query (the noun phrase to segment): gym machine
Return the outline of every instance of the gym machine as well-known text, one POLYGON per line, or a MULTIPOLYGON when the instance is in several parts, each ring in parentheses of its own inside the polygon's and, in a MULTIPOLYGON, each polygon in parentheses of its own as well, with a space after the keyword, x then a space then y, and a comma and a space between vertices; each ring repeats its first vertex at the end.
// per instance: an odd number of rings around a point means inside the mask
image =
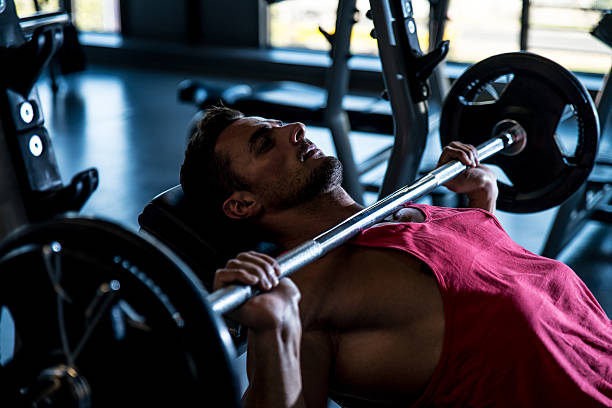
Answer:
MULTIPOLYGON (((199 279, 171 251, 148 235, 128 231, 114 223, 92 218, 77 218, 76 214, 99 185, 95 167, 76 174, 68 185, 63 185, 50 136, 44 126, 44 118, 35 83, 62 43, 66 16, 60 15, 40 21, 32 18, 20 23, 13 1, 0 0, 0 115, 0 270, 3 282, 0 286, 0 405, 5 406, 37 406, 76 407, 130 405, 186 405, 201 398, 204 393, 220 392, 228 396, 237 394, 237 379, 232 369, 226 373, 207 371, 209 364, 231 367, 235 360, 229 335, 220 341, 228 342, 221 353, 211 357, 202 354, 220 340, 207 334, 217 326, 209 326, 210 319, 218 319, 203 302, 205 291, 199 279)), ((240 403, 236 395, 234 407, 240 403)))
MULTIPOLYGON (((9 202, 21 204, 23 215, 21 224, 0 243, 0 272, 4 281, 0 288, 0 327, 4 328, 0 351, 0 401, 7 406, 76 407, 126 405, 187 405, 211 403, 215 406, 239 407, 240 398, 235 365, 236 347, 218 310, 232 309, 240 304, 246 296, 217 292, 209 295, 204 286, 214 271, 199 269, 200 280, 186 263, 158 239, 145 232, 144 217, 140 219, 144 232, 136 233, 104 220, 66 215, 52 218, 28 209, 40 207, 24 200, 32 195, 23 193, 9 202)), ((511 53, 493 57, 471 67, 452 87, 442 112, 442 123, 452 123, 456 126, 441 126, 442 136, 478 145, 481 158, 489 157, 505 170, 513 184, 497 203, 500 208, 522 212, 557 204, 572 194, 570 186, 583 183, 593 165, 589 153, 596 149, 599 129, 595 107, 587 91, 567 70, 544 58, 524 53, 511 53), (555 130, 567 105, 583 126, 577 130, 577 153, 570 157, 561 151, 555 140, 555 130), (491 71, 503 76, 514 75, 501 92, 493 91, 500 80, 491 71), (531 85, 541 82, 541 97, 534 103, 531 85), (466 133, 467 139, 444 133, 455 127, 466 133), (557 100, 550 111, 544 101, 557 100), (495 92, 494 100, 486 99, 495 92)), ((407 200, 413 199, 459 174, 465 166, 453 161, 422 178, 279 258, 285 275, 323 255, 385 216, 407 200)), ((3 78, 6 90, 21 95, 23 71, 21 58, 48 43, 48 38, 56 38, 55 27, 40 27, 29 42, 23 42, 12 2, 5 3, 0 15, 14 25, 10 32, 3 31, 3 51, 20 70, 8 70, 3 78), (21 39, 16 47, 8 38, 21 39)), ((229 247, 220 249, 215 229, 222 230, 223 220, 202 220, 202 208, 190 215, 170 204, 156 215, 170 222, 181 219, 186 227, 202 228, 212 239, 201 238, 200 252, 215 251, 210 258, 235 250, 229 247)), ((14 161, 1 173, 18 191, 20 179, 30 180, 27 166, 20 164, 24 153, 8 143, 0 146, 0 154, 14 161)), ((3 142, 11 137, 18 138, 41 126, 18 131, 10 127, 19 113, 6 97, 1 113, 3 142)), ((166 231, 157 230, 157 236, 179 248, 184 242, 173 241, 166 231)), ((248 297, 256 293, 250 289, 236 289, 248 297)), ((28 101, 34 101, 31 85, 28 90, 28 101)), ((46 138, 43 151, 50 152, 46 138)))
MULTIPOLYGON (((437 45, 443 42, 450 0, 430 0, 430 15, 428 31, 429 33, 429 42, 428 46, 429 52, 433 52, 437 45)), ((431 95, 430 99, 432 103, 438 105, 438 110, 440 110, 447 95, 450 87, 450 82, 445 71, 445 61, 441 61, 435 69, 430 79, 431 95)), ((430 114, 432 110, 430 104, 430 114)))
POLYGON ((52 92, 55 93, 59 90, 61 76, 85 70, 86 63, 85 56, 78 38, 78 34, 72 18, 72 5, 71 1, 65 0, 59 0, 58 9, 46 12, 42 11, 40 2, 37 0, 32 0, 35 11, 34 15, 20 17, 20 25, 26 36, 30 34, 34 27, 53 23, 57 23, 62 30, 62 41, 56 51, 47 64, 47 71, 49 76, 52 92))
POLYGON ((384 197, 401 186, 416 178, 429 132, 429 116, 427 102, 430 92, 428 79, 436 67, 444 58, 448 52, 448 41, 442 42, 428 54, 424 55, 421 51, 418 40, 416 25, 411 1, 371 1, 371 14, 373 19, 380 57, 383 62, 383 75, 392 108, 394 121, 394 143, 383 182, 378 197, 384 197))
POLYGON ((39 24, 34 20, 29 20, 25 23, 26 31, 22 31, 12 1, 4 2, 0 16, 0 54, 4 62, 0 68, 0 192, 0 240, 19 226, 38 221, 69 211, 79 211, 97 186, 98 180, 97 170, 92 168, 75 175, 67 186, 63 186, 50 138, 44 126, 44 120, 35 83, 55 53, 62 45, 64 31, 61 16, 56 16, 51 24, 39 24), (26 34, 31 38, 26 41, 26 34))
MULTIPOLYGON (((357 201, 362 202, 363 191, 376 192, 383 196, 416 177, 428 130, 428 115, 426 106, 420 106, 416 113, 412 99, 416 97, 416 102, 423 101, 423 87, 427 88, 425 99, 429 94, 428 77, 445 56, 448 46, 440 45, 449 1, 432 1, 430 25, 434 31, 434 36, 430 37, 430 54, 424 55, 420 48, 412 12, 402 17, 400 7, 411 7, 411 1, 388 3, 397 5, 398 10, 377 13, 373 10, 365 15, 374 20, 373 36, 380 32, 378 41, 379 51, 396 60, 395 72, 384 72, 387 90, 382 93, 383 98, 373 99, 368 103, 373 107, 368 111, 352 108, 348 91, 350 47, 350 38, 355 18, 355 0, 339 0, 335 33, 329 34, 320 28, 321 32, 331 45, 331 67, 326 71, 325 88, 321 89, 296 83, 279 83, 258 86, 238 85, 223 89, 216 88, 210 84, 185 81, 179 85, 179 100, 195 104, 201 110, 221 100, 225 105, 239 110, 249 116, 254 115, 279 119, 288 122, 301 121, 313 125, 324 126, 330 129, 337 156, 344 165, 344 187, 357 201), (395 135, 395 145, 375 153, 361 164, 357 165, 350 146, 349 135, 351 130, 395 135), (360 177, 387 160, 390 164, 385 185, 361 185, 360 177), (387 101, 390 97, 396 99, 396 105, 401 103, 405 116, 398 122, 397 116, 392 116, 387 101), (406 26, 397 25, 398 42, 384 34, 394 22, 404 21, 406 26), (409 90, 410 94, 399 101, 398 91, 390 90, 390 86, 416 88, 409 90), (290 101, 273 95, 305 95, 299 100, 290 101), (409 138, 406 130, 411 128, 416 131, 409 138), (403 79, 398 79, 391 75, 403 75, 403 79)), ((448 86, 441 69, 437 69, 432 87, 439 107, 448 86)), ((202 112, 197 112, 188 131, 191 136, 195 125, 202 116, 202 112)))

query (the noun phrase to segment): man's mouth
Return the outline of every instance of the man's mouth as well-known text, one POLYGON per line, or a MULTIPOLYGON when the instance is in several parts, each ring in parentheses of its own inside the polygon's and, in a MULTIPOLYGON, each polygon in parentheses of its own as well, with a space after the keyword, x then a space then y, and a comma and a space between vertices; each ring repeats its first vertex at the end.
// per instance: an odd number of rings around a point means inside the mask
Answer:
POLYGON ((304 156, 304 160, 305 160, 312 156, 320 150, 314 145, 311 145, 311 148, 309 148, 304 156))
POLYGON ((320 152, 320 151, 315 144, 311 143, 310 143, 306 145, 301 149, 300 150, 300 160, 303 162, 314 155, 318 152, 320 152))

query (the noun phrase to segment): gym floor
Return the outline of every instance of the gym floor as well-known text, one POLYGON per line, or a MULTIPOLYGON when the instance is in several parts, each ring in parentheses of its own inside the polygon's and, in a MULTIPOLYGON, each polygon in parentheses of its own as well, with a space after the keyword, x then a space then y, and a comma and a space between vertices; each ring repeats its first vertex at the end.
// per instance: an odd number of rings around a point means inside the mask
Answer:
MULTIPOLYGON (((157 72, 159 71, 90 66, 87 71, 60 78, 60 88, 56 95, 52 93, 48 78, 41 79, 38 85, 47 127, 51 135, 61 173, 66 184, 75 173, 90 167, 96 167, 100 174, 100 185, 81 213, 98 216, 113 220, 129 228, 138 229, 137 216, 151 198, 178 183, 178 175, 186 140, 188 124, 196 110, 193 106, 180 103, 177 99, 177 86, 183 79, 199 79, 191 73, 157 72)), ((590 221, 557 258, 572 267, 592 291, 608 315, 612 317, 612 229, 606 224, 590 221)), ((513 239, 530 251, 539 253, 545 243, 556 209, 552 209, 541 213, 521 215, 497 212, 502 224, 513 239)), ((358 161, 393 141, 389 136, 355 134, 350 137, 358 161)), ((328 154, 334 153, 330 135, 326 129, 309 128, 308 137, 328 154)), ((436 135, 432 135, 423 162, 429 163, 437 158, 441 148, 436 135)), ((600 153, 611 157, 612 147, 609 142, 600 147, 600 153)), ((384 168, 379 168, 367 177, 375 179, 383 174, 384 168)), ((373 195, 365 198, 370 202, 376 199, 373 195)))

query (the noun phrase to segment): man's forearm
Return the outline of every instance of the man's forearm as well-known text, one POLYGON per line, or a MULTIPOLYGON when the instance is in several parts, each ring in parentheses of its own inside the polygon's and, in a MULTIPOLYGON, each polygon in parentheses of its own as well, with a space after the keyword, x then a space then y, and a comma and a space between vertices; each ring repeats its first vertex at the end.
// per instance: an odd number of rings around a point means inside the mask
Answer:
POLYGON ((249 387, 245 395, 244 402, 246 408, 265 407, 276 407, 299 408, 306 407, 302 395, 302 385, 299 353, 301 336, 299 332, 285 330, 287 331, 271 331, 264 334, 249 332, 249 343, 248 347, 249 359, 249 387))

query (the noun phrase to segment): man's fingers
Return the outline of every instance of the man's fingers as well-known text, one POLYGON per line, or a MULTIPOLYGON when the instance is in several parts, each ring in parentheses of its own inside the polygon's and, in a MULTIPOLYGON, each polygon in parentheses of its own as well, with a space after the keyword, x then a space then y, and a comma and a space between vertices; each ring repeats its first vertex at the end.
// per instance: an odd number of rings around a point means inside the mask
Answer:
POLYGON ((249 262, 242 261, 237 259, 234 259, 228 262, 225 269, 237 270, 241 270, 258 278, 258 285, 261 289, 266 290, 270 290, 273 286, 273 281, 270 280, 269 275, 266 271, 257 265, 249 262))
POLYGON ((476 166, 471 156, 471 152, 467 149, 463 149, 449 146, 446 146, 443 156, 445 162, 452 160, 457 160, 466 165, 471 167, 476 166))
POLYGON ((470 149, 472 152, 473 159, 476 167, 480 166, 480 160, 479 162, 478 152, 475 146, 471 145, 469 145, 470 149))
POLYGON ((277 277, 280 277, 281 273, 280 266, 276 260, 276 259, 266 254, 262 253, 255 252, 251 252, 251 253, 260 257, 269 263, 272 267, 277 277))
POLYGON ((220 269, 216 271, 214 282, 214 289, 216 290, 220 288, 236 282, 242 283, 248 285, 256 285, 259 281, 259 277, 255 275, 249 273, 244 270, 240 269, 220 269))
POLYGON ((468 166, 473 167, 478 167, 480 164, 478 157, 478 153, 476 148, 472 145, 466 144, 459 142, 454 141, 444 148, 440 161, 443 163, 444 162, 452 160, 458 160, 462 163, 468 166))
POLYGON ((259 279, 259 287, 264 290, 269 290, 278 284, 278 278, 273 267, 268 263, 257 256, 249 253, 241 253, 236 258, 231 260, 226 264, 225 269, 238 270, 243 270, 248 273, 257 276, 259 279))
POLYGON ((257 265, 265 271, 271 280, 277 283, 277 279, 280 275, 280 268, 276 260, 268 255, 252 251, 239 254, 237 258, 245 261, 253 263, 257 265))
POLYGON ((215 277, 215 289, 219 287, 238 282, 244 284, 253 285, 257 284, 259 288, 265 291, 270 290, 278 285, 281 271, 277 261, 273 258, 267 255, 251 251, 238 254, 235 258, 228 261, 224 268, 217 270, 215 277))

